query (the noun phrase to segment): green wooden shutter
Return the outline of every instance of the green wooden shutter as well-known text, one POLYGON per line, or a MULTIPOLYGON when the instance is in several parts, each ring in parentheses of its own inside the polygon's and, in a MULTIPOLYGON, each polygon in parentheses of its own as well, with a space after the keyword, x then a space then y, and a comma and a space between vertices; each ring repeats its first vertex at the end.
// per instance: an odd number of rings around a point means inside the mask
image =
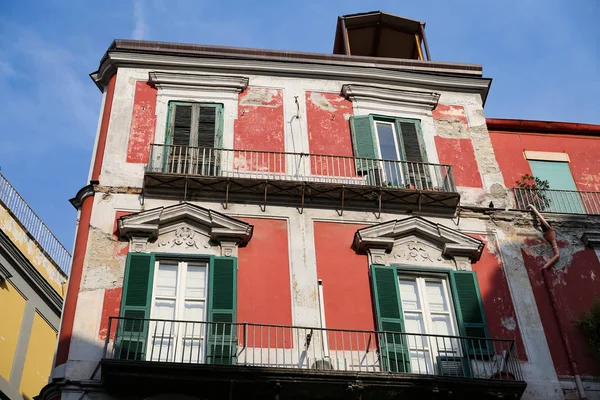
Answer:
POLYGON ((387 371, 396 372, 410 372, 410 360, 407 345, 406 336, 398 333, 386 333, 389 332, 404 332, 405 330, 400 298, 397 269, 394 267, 388 267, 377 265, 371 265, 371 281, 377 321, 377 330, 380 332, 387 332, 378 334, 380 357, 382 361, 382 368, 387 371))
POLYGON ((355 163, 356 165, 357 173, 367 177, 369 184, 378 185, 382 181, 379 171, 379 163, 373 159, 379 159, 379 152, 376 144, 373 117, 369 115, 365 116, 351 116, 350 123, 354 155, 357 159, 355 163))
POLYGON ((151 302, 155 259, 154 254, 142 253, 129 253, 126 266, 120 314, 123 319, 119 321, 116 340, 118 357, 124 359, 144 359, 144 355, 146 344, 151 302))
POLYGON ((183 104, 172 104, 172 114, 171 139, 170 144, 177 146, 181 146, 186 147, 190 145, 190 140, 192 120, 192 104, 185 105, 183 104))
POLYGON ((209 306, 209 320, 211 323, 209 327, 207 364, 233 364, 235 361, 237 340, 234 324, 236 320, 237 274, 237 259, 232 257, 214 257, 211 259, 209 284, 210 291, 209 306))
POLYGON ((466 339, 463 344, 466 349, 467 354, 471 356, 487 356, 491 354, 493 346, 485 339, 489 338, 488 330, 476 275, 474 271, 450 271, 450 277, 453 297, 455 305, 459 329, 462 336, 472 337, 481 339, 466 339))
POLYGON ((396 128, 399 134, 401 149, 403 154, 404 160, 410 162, 411 164, 407 164, 405 168, 410 184, 415 185, 416 189, 423 189, 431 187, 431 180, 429 176, 429 170, 420 164, 412 164, 413 163, 422 163, 427 161, 425 150, 420 137, 420 125, 418 121, 411 121, 399 119, 396 122, 396 128))

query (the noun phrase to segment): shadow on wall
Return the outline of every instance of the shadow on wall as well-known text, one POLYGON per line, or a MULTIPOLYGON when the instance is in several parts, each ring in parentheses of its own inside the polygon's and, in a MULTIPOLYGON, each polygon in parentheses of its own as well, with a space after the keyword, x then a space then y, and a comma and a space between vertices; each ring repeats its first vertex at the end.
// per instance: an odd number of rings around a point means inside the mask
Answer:
MULTIPOLYGON (((595 297, 600 296, 600 263, 594 249, 588 248, 573 251, 573 244, 562 239, 559 231, 559 250, 561 254, 561 258, 554 268, 550 269, 546 275, 557 305, 557 314, 560 319, 574 359, 578 366, 580 375, 585 376, 600 376, 600 362, 594 357, 586 339, 574 323, 590 309, 595 297)), ((544 239, 528 239, 522 250, 523 257, 547 339, 554 364, 558 375, 567 376, 573 375, 569 365, 569 361, 557 327, 558 322, 551 306, 551 301, 543 280, 540 270, 552 253, 552 249, 544 239)))
POLYGON ((516 350, 516 355, 520 361, 528 361, 527 355, 523 343, 513 301, 504 268, 496 246, 495 238, 484 235, 472 235, 477 239, 482 240, 485 244, 480 260, 472 265, 472 269, 476 272, 486 320, 490 336, 494 338, 515 340, 516 350))

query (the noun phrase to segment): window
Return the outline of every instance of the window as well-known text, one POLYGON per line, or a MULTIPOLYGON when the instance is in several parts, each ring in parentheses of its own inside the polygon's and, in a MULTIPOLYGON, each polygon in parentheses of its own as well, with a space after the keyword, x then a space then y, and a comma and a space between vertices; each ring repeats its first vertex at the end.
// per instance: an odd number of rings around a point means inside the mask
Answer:
POLYGON ((129 253, 125 273, 121 311, 115 339, 117 357, 121 359, 159 361, 230 364, 234 362, 236 344, 232 329, 236 312, 237 259, 232 257, 222 257, 210 256, 183 258, 163 254, 143 253, 129 253))
POLYGON ((406 187, 420 189, 431 187, 430 173, 426 167, 420 163, 426 162, 426 155, 420 132, 420 121, 406 119, 383 117, 369 115, 351 117, 351 129, 356 160, 357 170, 374 184, 395 187, 406 187))
MULTIPOLYGON (((454 311, 449 293, 448 279, 443 275, 432 275, 427 277, 411 275, 399 275, 400 297, 405 329, 409 333, 451 336, 457 336, 458 330, 455 322, 454 311)), ((450 338, 440 338, 436 336, 409 336, 407 341, 410 360, 413 370, 418 372, 433 371, 432 362, 440 356, 459 356, 459 342, 450 338)))
POLYGON ((185 362, 199 362, 204 360, 204 342, 206 334, 206 325, 198 322, 206 321, 207 281, 208 262, 175 261, 156 261, 155 266, 154 286, 152 293, 151 320, 183 320, 187 323, 174 326, 169 322, 159 321, 151 321, 149 325, 149 350, 146 356, 153 361, 166 361, 181 360, 185 362))
POLYGON ((573 213, 584 214, 585 210, 570 170, 568 162, 556 161, 551 161, 529 160, 530 167, 533 175, 543 181, 548 181, 550 191, 543 191, 537 196, 539 201, 535 205, 543 211, 548 211, 564 213, 573 213))
POLYGON ((379 337, 379 349, 383 370, 394 372, 411 372, 416 373, 469 376, 470 372, 469 357, 486 357, 493 351, 485 339, 489 337, 475 273, 471 271, 442 271, 434 273, 418 273, 395 266, 371 265, 371 280, 379 337), (482 339, 461 339, 457 336, 465 336, 482 339))
POLYGON ((214 174, 215 162, 219 154, 214 150, 222 147, 223 108, 221 104, 196 103, 170 102, 166 140, 167 150, 167 155, 166 159, 168 172, 200 174, 214 174))

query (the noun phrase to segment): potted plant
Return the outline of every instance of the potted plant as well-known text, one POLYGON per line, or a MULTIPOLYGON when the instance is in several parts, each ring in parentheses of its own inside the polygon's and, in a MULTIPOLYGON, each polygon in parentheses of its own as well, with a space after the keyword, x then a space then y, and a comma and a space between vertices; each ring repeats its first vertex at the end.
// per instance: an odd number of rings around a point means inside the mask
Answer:
POLYGON ((527 204, 532 204, 541 211, 547 210, 550 206, 551 201, 548 196, 549 182, 546 180, 542 180, 529 174, 524 174, 516 183, 518 189, 522 189, 520 196, 517 196, 517 204, 523 208, 527 206, 527 204))
POLYGON ((575 323, 586 339, 594 355, 600 363, 600 297, 596 297, 588 312, 584 313, 575 323))

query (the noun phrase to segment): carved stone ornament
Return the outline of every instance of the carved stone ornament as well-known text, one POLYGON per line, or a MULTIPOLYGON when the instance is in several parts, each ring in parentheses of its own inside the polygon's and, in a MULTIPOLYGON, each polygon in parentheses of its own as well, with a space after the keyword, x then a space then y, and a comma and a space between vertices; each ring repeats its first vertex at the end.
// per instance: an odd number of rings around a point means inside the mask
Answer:
POLYGON ((428 261, 431 262, 442 262, 443 258, 439 255, 434 255, 429 247, 415 240, 412 240, 407 243, 398 246, 394 246, 394 251, 393 255, 395 259, 400 260, 422 262, 428 261))
POLYGON ((173 240, 169 240, 159 243, 159 247, 162 247, 170 245, 170 247, 180 246, 184 246, 188 248, 198 248, 195 237, 195 232, 190 227, 184 226, 176 229, 173 240))

